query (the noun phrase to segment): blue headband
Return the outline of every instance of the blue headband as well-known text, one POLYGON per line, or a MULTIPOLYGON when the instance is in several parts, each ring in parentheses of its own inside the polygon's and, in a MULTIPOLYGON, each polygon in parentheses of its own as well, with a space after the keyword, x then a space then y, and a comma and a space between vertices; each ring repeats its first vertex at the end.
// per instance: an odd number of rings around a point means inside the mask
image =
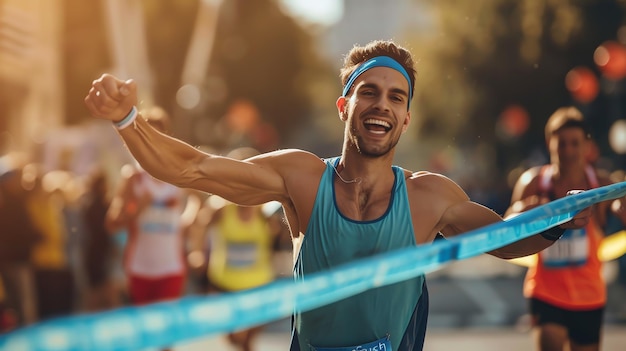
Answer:
POLYGON ((344 97, 346 97, 351 88, 358 76, 370 69, 377 67, 386 67, 394 69, 402 74, 406 79, 408 83, 409 91, 409 97, 408 106, 410 106, 410 100, 412 99, 413 95, 410 78, 407 72, 402 65, 392 58, 387 56, 379 56, 371 59, 363 63, 356 68, 349 77, 344 87, 342 95, 344 97))

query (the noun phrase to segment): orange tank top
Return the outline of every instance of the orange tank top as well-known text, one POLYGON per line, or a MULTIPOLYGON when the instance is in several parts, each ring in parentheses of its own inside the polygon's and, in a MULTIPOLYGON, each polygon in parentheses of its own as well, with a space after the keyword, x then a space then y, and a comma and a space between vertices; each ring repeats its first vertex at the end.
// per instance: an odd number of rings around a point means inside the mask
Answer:
MULTIPOLYGON (((528 298, 536 298, 561 308, 573 310, 585 310, 598 308, 604 306, 606 302, 606 286, 601 273, 602 264, 598 256, 598 250, 603 234, 596 220, 592 217, 591 221, 583 228, 572 230, 567 230, 557 242, 539 253, 537 264, 528 269, 524 284, 524 296, 528 298)), ((540 191, 544 194, 550 194, 552 186, 552 169, 549 165, 542 168, 540 174, 540 191)), ((599 186, 595 172, 592 167, 588 166, 586 170, 587 181, 591 189, 599 186)))

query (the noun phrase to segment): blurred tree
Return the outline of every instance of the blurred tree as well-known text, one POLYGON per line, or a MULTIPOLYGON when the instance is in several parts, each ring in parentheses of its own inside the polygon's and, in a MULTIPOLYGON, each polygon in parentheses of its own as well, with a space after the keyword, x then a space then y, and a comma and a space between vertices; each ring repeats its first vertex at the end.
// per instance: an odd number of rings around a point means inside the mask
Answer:
POLYGON ((64 15, 65 22, 64 31, 65 45, 63 49, 64 63, 66 124, 75 124, 86 119, 88 115, 82 99, 90 87, 92 81, 111 65, 111 59, 108 48, 108 42, 106 36, 106 29, 102 12, 102 0, 87 1, 79 0, 65 0, 64 15))
POLYGON ((169 2, 144 0, 150 63, 155 77, 155 99, 168 110, 176 111, 175 116, 183 123, 190 124, 179 129, 184 131, 179 136, 193 143, 213 143, 216 148, 232 147, 229 135, 233 132, 220 123, 233 103, 247 101, 253 104, 259 112, 259 127, 263 121, 274 127, 280 139, 288 134, 292 127, 308 117, 311 104, 307 84, 302 84, 305 80, 314 77, 316 69, 321 65, 314 54, 313 44, 309 33, 291 18, 281 12, 276 0, 257 0, 252 2, 241 0, 223 0, 220 10, 212 56, 209 60, 207 75, 202 88, 200 108, 193 111, 184 111, 176 106, 176 93, 181 85, 180 79, 198 8, 198 0, 188 0, 169 2))
POLYGON ((141 0, 144 12, 145 29, 149 62, 154 82, 154 102, 169 111, 173 111, 175 102, 175 95, 181 84, 181 77, 183 66, 194 27, 199 0, 156 1, 150 0, 141 0))
MULTIPOLYGON (((217 120, 221 118, 233 103, 242 100, 247 100, 257 107, 260 115, 260 122, 265 122, 274 127, 280 139, 284 140, 294 126, 301 124, 311 115, 312 95, 310 88, 316 80, 328 69, 315 52, 313 40, 310 33, 302 27, 292 18, 283 13, 275 0, 226 0, 221 9, 214 49, 210 64, 207 82, 219 81, 224 83, 224 93, 221 99, 214 99, 208 108, 207 117, 217 120)), ((212 93, 209 86, 207 94, 212 93)))
MULTIPOLYGON (((519 146, 531 144, 541 146, 543 142, 543 128, 545 120, 558 106, 574 103, 564 84, 565 76, 570 69, 576 66, 594 67, 593 52, 600 43, 616 37, 619 26, 624 23, 626 2, 615 0, 582 1, 578 0, 480 0, 476 1, 448 0, 431 4, 438 23, 427 36, 417 38, 420 77, 418 81, 416 111, 422 124, 419 132, 421 136, 436 135, 461 144, 476 144, 478 140, 496 145, 498 168, 506 172, 528 156, 529 148, 519 146), (497 119, 506 107, 513 104, 523 106, 530 115, 530 126, 527 132, 515 140, 498 140, 494 132, 497 119)), ((594 119, 603 113, 601 108, 587 109, 594 119)))
MULTIPOLYGON (((204 99, 200 109, 192 112, 185 112, 176 105, 176 94, 181 85, 181 76, 195 22, 200 0, 158 1, 142 0, 150 69, 153 74, 155 102, 173 113, 178 122, 191 124, 181 129, 196 132, 178 136, 193 143, 201 142, 195 134, 212 134, 203 127, 199 133, 197 126, 214 127, 234 102, 243 100, 251 102, 258 109, 262 128, 254 131, 251 139, 267 139, 273 131, 267 129, 268 124, 275 128, 279 139, 285 139, 293 127, 304 122, 311 114, 314 82, 324 76, 329 69, 316 54, 311 34, 292 18, 282 12, 276 0, 223 0, 218 22, 216 39, 203 89, 204 99), (195 123, 209 119, 210 123, 195 123), (190 114, 192 118, 185 118, 184 113, 190 114)), ((88 1, 68 0, 66 11, 66 63, 68 124, 78 122, 87 118, 82 100, 93 78, 110 68, 111 61, 104 22, 102 0, 88 1)), ((215 147, 231 147, 223 134, 230 131, 217 128, 218 142, 226 142, 215 147)))

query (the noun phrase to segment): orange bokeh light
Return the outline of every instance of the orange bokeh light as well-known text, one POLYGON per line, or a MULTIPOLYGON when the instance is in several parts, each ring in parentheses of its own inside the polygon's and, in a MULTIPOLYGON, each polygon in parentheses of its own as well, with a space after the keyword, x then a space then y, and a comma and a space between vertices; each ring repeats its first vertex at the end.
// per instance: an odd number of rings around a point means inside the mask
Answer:
POLYGON ((510 105, 505 109, 501 112, 499 119, 499 123, 504 132, 509 136, 514 137, 520 136, 525 133, 528 129, 530 124, 530 120, 529 116, 527 112, 522 106, 516 105, 510 105))
POLYGON ((606 41, 595 50, 593 55, 594 61, 598 68, 607 79, 618 80, 626 77, 626 47, 620 43, 615 41, 606 41))
POLYGON ((594 100, 598 94, 599 90, 599 85, 597 77, 591 69, 579 66, 572 69, 568 72, 565 78, 565 83, 566 87, 573 97, 576 100, 583 103, 588 103, 594 100))

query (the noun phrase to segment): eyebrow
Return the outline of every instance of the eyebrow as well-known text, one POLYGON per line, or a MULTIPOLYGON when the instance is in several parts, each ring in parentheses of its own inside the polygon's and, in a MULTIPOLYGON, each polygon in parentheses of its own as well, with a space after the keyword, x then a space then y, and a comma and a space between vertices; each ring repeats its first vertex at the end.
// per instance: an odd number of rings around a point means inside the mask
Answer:
MULTIPOLYGON (((394 93, 402 95, 406 97, 408 97, 408 93, 406 90, 399 88, 393 88, 390 90, 394 93)), ((373 83, 365 83, 361 85, 360 86, 360 87, 365 88, 371 88, 375 89, 380 90, 380 88, 377 84, 373 83)))

